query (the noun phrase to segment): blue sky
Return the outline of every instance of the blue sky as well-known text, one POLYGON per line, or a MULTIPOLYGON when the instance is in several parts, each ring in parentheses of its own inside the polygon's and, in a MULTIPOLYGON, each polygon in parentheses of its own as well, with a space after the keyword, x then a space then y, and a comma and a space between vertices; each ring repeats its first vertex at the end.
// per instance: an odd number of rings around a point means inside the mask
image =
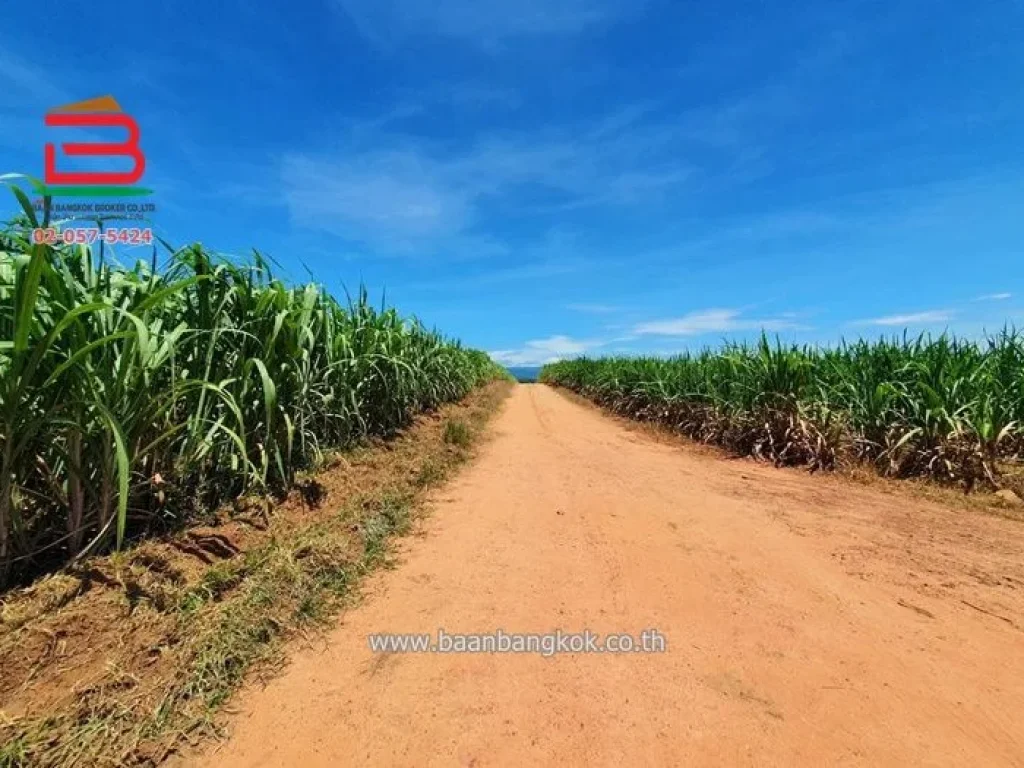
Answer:
POLYGON ((336 292, 363 283, 401 309, 515 365, 584 353, 670 353, 769 331, 798 342, 830 343, 842 336, 949 330, 972 335, 1024 320, 1024 7, 1018 0, 812 3, 654 0, 298 0, 287 5, 249 2, 65 2, 47 34, 83 34, 82 42, 40 43, 38 8, 7 3, 0 26, 0 170, 42 175, 43 112, 49 107, 109 93, 140 121, 160 233, 177 243, 196 241, 234 255, 256 246, 278 260, 291 280, 312 276, 336 292))

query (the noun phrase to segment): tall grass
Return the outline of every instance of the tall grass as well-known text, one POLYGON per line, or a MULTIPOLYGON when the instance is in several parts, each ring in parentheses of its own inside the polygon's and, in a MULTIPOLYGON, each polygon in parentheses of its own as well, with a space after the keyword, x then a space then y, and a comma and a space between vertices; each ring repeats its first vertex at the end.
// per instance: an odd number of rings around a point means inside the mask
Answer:
POLYGON ((548 365, 542 372, 542 381, 570 388, 626 416, 666 423, 693 438, 780 463, 830 467, 841 461, 869 461, 886 475, 927 475, 972 486, 977 482, 996 483, 999 463, 1021 454, 1024 417, 1024 339, 1014 331, 1006 330, 980 343, 941 336, 844 343, 831 349, 773 344, 763 336, 757 345, 730 344, 717 351, 708 350, 669 359, 641 358, 580 359, 548 365))
POLYGON ((0 232, 0 580, 124 541, 131 531, 181 520, 241 493, 286 489, 299 469, 312 465, 326 447, 343 446, 365 435, 389 433, 405 425, 415 413, 462 397, 497 370, 486 354, 464 348, 389 309, 373 309, 364 291, 345 307, 316 285, 290 286, 275 278, 259 253, 246 265, 234 264, 196 245, 171 252, 164 258, 122 267, 101 248, 30 245, 31 228, 43 224, 21 195, 25 214, 0 232))

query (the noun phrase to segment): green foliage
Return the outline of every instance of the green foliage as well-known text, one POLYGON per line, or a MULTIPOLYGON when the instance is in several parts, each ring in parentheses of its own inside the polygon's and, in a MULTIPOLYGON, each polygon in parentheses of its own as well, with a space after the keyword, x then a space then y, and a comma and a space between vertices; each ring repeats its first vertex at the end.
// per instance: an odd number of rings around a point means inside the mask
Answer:
POLYGON ((901 476, 920 474, 971 485, 979 481, 995 482, 997 462, 1021 452, 1024 411, 1024 339, 1011 329, 978 343, 941 336, 844 343, 832 349, 771 344, 764 336, 756 346, 730 344, 718 351, 707 350, 670 359, 642 358, 581 359, 548 365, 542 372, 541 381, 570 388, 620 413, 638 419, 663 422, 700 441, 722 445, 741 454, 767 458, 778 463, 831 467, 842 459, 873 462, 883 473, 901 476))
POLYGON ((298 470, 314 465, 324 449, 348 445, 364 436, 391 433, 407 424, 414 413, 459 399, 484 380, 503 374, 484 353, 464 348, 389 309, 374 309, 363 291, 345 307, 316 285, 290 286, 275 278, 260 253, 244 266, 219 258, 198 245, 170 252, 162 265, 154 249, 151 262, 122 267, 99 247, 30 245, 30 222, 23 217, 0 235, 0 585, 13 566, 24 572, 124 541, 127 535, 155 525, 177 524, 241 493, 286 490, 298 470))

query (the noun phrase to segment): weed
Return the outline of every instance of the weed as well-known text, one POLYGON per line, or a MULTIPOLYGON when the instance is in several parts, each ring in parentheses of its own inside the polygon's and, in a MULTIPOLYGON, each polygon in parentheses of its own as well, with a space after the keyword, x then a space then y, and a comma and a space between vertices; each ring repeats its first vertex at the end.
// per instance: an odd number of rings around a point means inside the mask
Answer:
POLYGON ((470 428, 464 421, 457 419, 450 419, 445 422, 443 437, 445 442, 463 449, 468 448, 472 441, 472 432, 470 428))

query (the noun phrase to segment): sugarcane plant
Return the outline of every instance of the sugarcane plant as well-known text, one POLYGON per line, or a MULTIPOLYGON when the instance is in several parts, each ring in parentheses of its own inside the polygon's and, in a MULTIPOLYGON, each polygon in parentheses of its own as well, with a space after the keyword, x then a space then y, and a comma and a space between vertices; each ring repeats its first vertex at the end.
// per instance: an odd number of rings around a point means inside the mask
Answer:
POLYGON ((572 389, 625 416, 664 423, 695 439, 776 462, 830 468, 839 463, 866 462, 893 476, 923 475, 971 487, 980 482, 996 486, 1000 464, 1015 461, 1021 453, 1024 416, 1024 338, 1010 327, 979 342, 944 335, 858 340, 828 348, 782 344, 763 335, 755 345, 735 343, 669 358, 633 357, 567 360, 544 367, 540 380, 572 389))
POLYGON ((256 252, 245 264, 221 257, 198 245, 184 247, 156 246, 142 259, 125 264, 103 246, 33 244, 31 231, 51 226, 48 200, 40 213, 20 189, 14 191, 23 211, 0 232, 0 582, 47 564, 64 564, 84 554, 122 545, 133 534, 187 520, 241 494, 287 490, 299 470, 315 465, 326 449, 346 446, 366 436, 389 434, 408 424, 414 414, 460 398, 499 370, 485 353, 467 349, 391 309, 373 307, 365 290, 342 304, 317 284, 290 285, 274 276, 268 259, 256 252))

